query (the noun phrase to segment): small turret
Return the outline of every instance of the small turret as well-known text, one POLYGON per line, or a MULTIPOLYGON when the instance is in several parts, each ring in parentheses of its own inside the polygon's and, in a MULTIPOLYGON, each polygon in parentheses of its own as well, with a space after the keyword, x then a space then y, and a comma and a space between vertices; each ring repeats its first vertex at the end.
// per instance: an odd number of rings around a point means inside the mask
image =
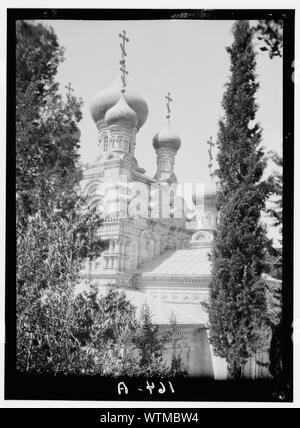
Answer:
POLYGON ((153 141, 153 146, 156 152, 157 156, 157 170, 154 178, 159 181, 163 182, 167 182, 169 184, 176 183, 177 179, 175 173, 174 174, 175 157, 181 145, 181 140, 179 136, 174 132, 170 125, 170 103, 172 100, 169 93, 166 97, 167 101, 167 123, 159 133, 154 136, 153 141))

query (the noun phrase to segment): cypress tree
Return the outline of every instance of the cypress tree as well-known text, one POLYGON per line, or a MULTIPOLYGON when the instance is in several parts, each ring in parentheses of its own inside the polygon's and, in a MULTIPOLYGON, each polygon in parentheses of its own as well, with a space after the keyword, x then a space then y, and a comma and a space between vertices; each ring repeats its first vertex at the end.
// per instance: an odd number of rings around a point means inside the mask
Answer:
POLYGON ((227 48, 231 61, 231 75, 224 94, 222 104, 225 113, 224 117, 219 123, 219 130, 217 143, 219 168, 216 173, 220 186, 217 199, 217 204, 220 214, 212 256, 213 268, 208 309, 211 332, 211 341, 216 355, 226 359, 230 376, 236 379, 241 377, 243 364, 260 348, 262 341, 262 333, 266 311, 265 284, 261 278, 265 265, 265 259, 268 243, 265 230, 260 221, 261 212, 264 208, 269 191, 269 186, 262 178, 266 162, 263 150, 260 146, 262 131, 258 123, 253 123, 258 106, 255 100, 255 95, 259 86, 255 73, 256 60, 252 42, 252 34, 248 21, 237 21, 233 28, 234 40, 232 46, 227 48))

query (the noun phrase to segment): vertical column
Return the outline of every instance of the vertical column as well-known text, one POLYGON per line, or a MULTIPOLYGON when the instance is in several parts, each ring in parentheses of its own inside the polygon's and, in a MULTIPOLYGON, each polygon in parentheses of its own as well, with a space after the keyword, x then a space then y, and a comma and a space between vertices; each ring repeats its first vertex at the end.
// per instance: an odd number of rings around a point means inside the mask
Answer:
POLYGON ((121 240, 120 247, 120 270, 123 271, 125 270, 125 258, 126 246, 126 242, 122 241, 121 240))
POLYGON ((113 259, 113 268, 115 271, 119 271, 120 261, 119 257, 120 257, 119 255, 115 255, 113 259))
POLYGON ((113 269, 113 262, 114 246, 114 241, 112 240, 109 241, 108 258, 108 269, 113 269))
POLYGON ((124 243, 123 256, 123 270, 126 270, 126 262, 128 249, 129 243, 125 241, 124 243))
POLYGON ((115 242, 114 248, 114 252, 115 254, 119 254, 120 252, 120 242, 121 241, 117 240, 115 242))
POLYGON ((117 239, 115 242, 114 240, 114 247, 113 264, 113 269, 117 271, 119 270, 119 266, 120 248, 120 243, 117 239))
POLYGON ((104 269, 107 270, 108 268, 109 259, 108 256, 108 252, 107 250, 103 253, 104 263, 104 269))
POLYGON ((113 267, 113 257, 109 256, 108 259, 108 265, 107 269, 111 270, 113 267))
POLYGON ((115 241, 111 240, 109 242, 109 247, 108 251, 109 255, 113 255, 114 251, 114 242, 115 241))
POLYGON ((120 270, 120 266, 121 248, 121 242, 118 240, 116 240, 115 243, 114 260, 114 270, 120 270))

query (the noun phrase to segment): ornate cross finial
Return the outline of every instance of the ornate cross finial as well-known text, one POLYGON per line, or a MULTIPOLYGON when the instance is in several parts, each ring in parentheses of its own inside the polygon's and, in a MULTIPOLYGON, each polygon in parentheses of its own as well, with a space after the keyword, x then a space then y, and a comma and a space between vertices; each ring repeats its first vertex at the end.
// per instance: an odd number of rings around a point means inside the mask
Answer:
POLYGON ((173 101, 170 96, 170 91, 167 96, 164 97, 167 99, 166 108, 167 106, 167 114, 166 118, 169 119, 171 114, 170 103, 171 102, 173 101))
POLYGON ((67 95, 68 99, 70 97, 72 92, 74 91, 71 86, 71 85, 70 81, 67 86, 66 84, 65 87, 67 90, 67 95))
POLYGON ((129 42, 129 38, 126 37, 126 32, 124 29, 123 32, 119 34, 120 39, 121 37, 121 41, 120 45, 121 49, 122 57, 120 61, 121 67, 120 67, 122 83, 122 87, 121 92, 124 93, 125 93, 126 83, 126 75, 128 75, 128 71, 126 69, 126 62, 125 58, 127 55, 126 50, 125 52, 126 42, 129 42))
POLYGON ((210 163, 208 165, 210 172, 211 177, 213 177, 212 168, 213 164, 212 163, 213 159, 212 152, 212 148, 215 144, 212 141, 212 137, 210 137, 210 138, 207 142, 207 143, 209 146, 208 152, 209 156, 210 163))

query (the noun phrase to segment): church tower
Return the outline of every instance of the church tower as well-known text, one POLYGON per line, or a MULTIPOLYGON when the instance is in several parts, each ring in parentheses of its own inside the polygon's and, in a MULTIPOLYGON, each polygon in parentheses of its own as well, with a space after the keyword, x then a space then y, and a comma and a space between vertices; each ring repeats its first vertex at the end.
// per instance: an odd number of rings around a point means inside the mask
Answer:
POLYGON ((102 240, 107 242, 107 247, 96 261, 88 262, 82 276, 97 281, 101 285, 128 287, 135 286, 136 277, 144 263, 152 260, 169 250, 187 246, 192 232, 185 229, 185 218, 182 210, 178 209, 173 190, 170 185, 178 182, 174 172, 175 156, 181 144, 180 138, 172 129, 169 122, 170 116, 170 93, 167 97, 168 121, 163 130, 154 137, 153 144, 157 154, 157 171, 155 179, 146 175, 144 169, 139 166, 135 157, 136 135, 146 121, 148 114, 147 101, 127 88, 127 77, 125 44, 129 41, 124 30, 120 35, 121 43, 120 76, 112 86, 98 93, 92 100, 90 108, 92 117, 97 127, 98 135, 98 150, 96 162, 85 169, 81 185, 83 194, 88 197, 88 205, 95 206, 103 221, 98 233, 102 240))
POLYGON ((174 132, 170 125, 170 116, 171 112, 170 108, 170 104, 171 100, 170 93, 165 97, 167 100, 166 107, 167 105, 167 122, 163 128, 159 133, 154 136, 153 141, 153 146, 156 152, 157 158, 157 170, 154 178, 160 182, 164 182, 170 184, 177 183, 177 178, 174 172, 175 157, 181 145, 181 140, 179 136, 174 132))
POLYGON ((139 167, 137 161, 134 156, 134 152, 136 143, 136 135, 141 126, 145 123, 148 115, 148 107, 146 101, 138 95, 127 89, 127 76, 125 43, 129 41, 124 30, 119 36, 121 39, 122 56, 120 62, 120 75, 110 87, 98 93, 93 99, 90 106, 91 115, 98 129, 98 140, 99 152, 97 160, 97 164, 101 166, 103 170, 104 177, 107 176, 110 180, 114 177, 124 176, 127 180, 131 180, 131 173, 133 170, 142 171, 139 167))

